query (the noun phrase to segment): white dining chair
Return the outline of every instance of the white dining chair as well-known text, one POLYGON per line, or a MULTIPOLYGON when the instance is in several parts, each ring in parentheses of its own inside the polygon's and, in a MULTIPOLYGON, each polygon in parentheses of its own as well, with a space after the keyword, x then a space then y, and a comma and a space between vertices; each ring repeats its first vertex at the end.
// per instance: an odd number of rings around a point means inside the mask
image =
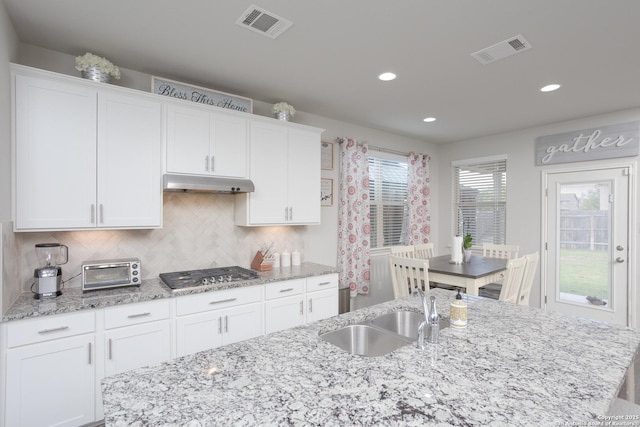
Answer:
POLYGON ((494 258, 509 259, 517 258, 519 251, 519 246, 517 245, 499 244, 483 243, 483 256, 488 257, 494 258))
POLYGON ((394 298, 398 299, 409 295, 416 286, 423 290, 428 290, 428 271, 429 265, 428 260, 420 259, 416 259, 394 256, 389 257, 391 275, 392 279, 394 298))
POLYGON ((390 252, 392 256, 395 256, 407 258, 413 258, 415 249, 414 246, 409 245, 405 245, 403 246, 391 246, 390 248, 390 252))
POLYGON ((422 244, 418 244, 414 245, 414 258, 419 258, 426 259, 434 257, 435 253, 434 252, 434 243, 424 243, 422 244))
POLYGON ((504 279, 498 300, 515 304, 517 304, 521 286, 522 284, 526 262, 526 257, 519 258, 511 259, 507 262, 507 266, 504 279))
POLYGON ((529 299, 533 282, 536 272, 539 260, 539 254, 540 253, 536 252, 531 254, 525 255, 526 263, 522 283, 517 300, 517 304, 522 305, 529 305, 529 299))

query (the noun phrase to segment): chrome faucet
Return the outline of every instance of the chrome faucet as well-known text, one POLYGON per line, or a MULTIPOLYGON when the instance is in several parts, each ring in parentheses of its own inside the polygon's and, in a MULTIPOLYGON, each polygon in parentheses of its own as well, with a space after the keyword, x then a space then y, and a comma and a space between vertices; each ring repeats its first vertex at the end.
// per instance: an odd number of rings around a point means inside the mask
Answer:
POLYGON ((425 296, 423 291, 418 286, 414 290, 413 295, 417 294, 420 298, 422 303, 423 308, 423 312, 425 320, 421 322, 418 328, 418 338, 416 344, 419 349, 424 349, 424 340, 425 330, 428 326, 429 322, 429 313, 426 296, 425 296))

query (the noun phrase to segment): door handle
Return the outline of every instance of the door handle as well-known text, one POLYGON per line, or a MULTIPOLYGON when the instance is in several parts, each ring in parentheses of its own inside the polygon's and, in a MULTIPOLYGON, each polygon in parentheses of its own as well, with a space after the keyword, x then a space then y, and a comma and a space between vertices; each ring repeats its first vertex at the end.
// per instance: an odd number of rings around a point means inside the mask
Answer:
POLYGON ((615 263, 624 263, 624 259, 620 257, 617 257, 615 261, 617 262, 615 263))

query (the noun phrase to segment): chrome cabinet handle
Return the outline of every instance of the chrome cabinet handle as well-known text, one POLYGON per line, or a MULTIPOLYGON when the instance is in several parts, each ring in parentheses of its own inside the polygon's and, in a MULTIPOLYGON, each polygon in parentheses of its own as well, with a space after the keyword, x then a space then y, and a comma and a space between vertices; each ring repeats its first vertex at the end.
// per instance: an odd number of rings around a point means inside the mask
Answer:
POLYGON ((126 316, 129 318, 134 318, 148 316, 152 314, 149 312, 145 312, 143 313, 133 314, 126 316))
POLYGON ((108 342, 108 356, 109 360, 112 360, 112 339, 109 339, 108 342))
POLYGON ((210 159, 210 166, 211 164, 210 169, 212 173, 214 170, 214 156, 212 155, 210 159))
POLYGON ((91 204, 90 209, 90 217, 91 217, 90 221, 92 224, 95 223, 95 205, 93 204, 91 204))
POLYGON ((303 306, 303 301, 301 301, 300 304, 300 314, 303 315, 304 315, 303 306))
POLYGON ((312 299, 309 299, 309 312, 312 313, 312 299))
POLYGON ((283 289, 279 291, 280 293, 289 292, 295 290, 292 288, 286 288, 288 289, 283 289))
POLYGON ((325 282, 318 283, 318 286, 323 286, 331 284, 331 282, 329 281, 325 282))
POLYGON ((99 207, 99 217, 100 223, 104 224, 104 209, 103 204, 100 204, 99 207))
POLYGON ((293 220, 293 216, 292 212, 293 208, 291 207, 289 207, 289 220, 291 221, 293 220))
POLYGON ((49 329, 46 329, 38 331, 39 334, 45 334, 53 332, 65 330, 70 328, 67 326, 62 326, 58 327, 49 329))
POLYGON ((209 156, 207 156, 209 155, 205 156, 205 171, 209 172, 209 156))
POLYGON ((219 334, 222 334, 222 317, 219 317, 218 320, 219 320, 218 323, 219 323, 218 328, 219 334))
POLYGON ((91 365, 92 363, 92 344, 90 341, 88 344, 88 364, 91 365))
POLYGON ((223 303, 235 301, 238 298, 231 298, 227 299, 214 301, 209 302, 210 305, 218 304, 223 303))
POLYGON ((228 332, 228 315, 225 315, 225 332, 228 332))
POLYGON ((288 213, 288 207, 285 207, 285 221, 288 221, 289 220, 288 213))

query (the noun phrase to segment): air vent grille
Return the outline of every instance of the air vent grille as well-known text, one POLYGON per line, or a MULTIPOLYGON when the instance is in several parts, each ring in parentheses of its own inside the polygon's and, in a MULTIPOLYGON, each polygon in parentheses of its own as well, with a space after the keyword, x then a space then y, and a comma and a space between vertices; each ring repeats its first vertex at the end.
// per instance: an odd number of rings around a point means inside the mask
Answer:
POLYGON ((485 65, 532 48, 531 44, 527 41, 526 41, 522 35, 518 35, 489 47, 470 54, 479 62, 485 65))
POLYGON ((236 22, 236 24, 274 39, 278 37, 292 25, 292 22, 265 10, 257 6, 252 5, 244 12, 236 22))

